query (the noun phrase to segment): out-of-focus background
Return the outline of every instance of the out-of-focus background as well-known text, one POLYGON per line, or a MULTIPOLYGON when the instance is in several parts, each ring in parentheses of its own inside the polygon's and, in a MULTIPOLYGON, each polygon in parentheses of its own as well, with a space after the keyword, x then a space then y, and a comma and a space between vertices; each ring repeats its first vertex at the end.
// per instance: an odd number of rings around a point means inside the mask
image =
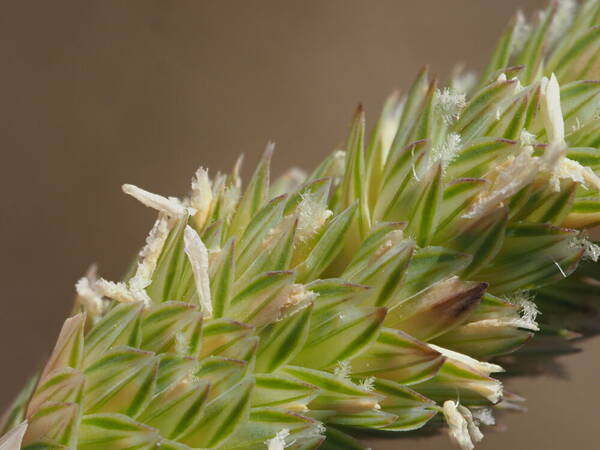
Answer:
MULTIPOLYGON (((278 174, 291 165, 309 169, 337 144, 343 142, 353 109, 362 101, 372 124, 384 99, 393 89, 407 87, 420 67, 427 63, 444 79, 457 61, 480 70, 503 27, 518 6, 530 11, 542 5, 542 0, 296 1, 169 1, 165 0, 41 1, 3 0, 0 17, 0 193, 0 358, 0 408, 4 408, 49 351, 72 302, 75 282, 92 262, 98 263, 103 277, 117 279, 143 242, 154 214, 120 192, 120 185, 127 181, 161 194, 185 195, 191 175, 200 164, 214 171, 229 169, 240 152, 246 153, 246 175, 269 139, 278 143, 273 170, 278 174)), ((481 448, 565 449, 576 442, 579 448, 595 448, 594 416, 599 390, 596 380, 600 342, 588 341, 585 353, 563 358, 569 378, 518 379, 510 383, 509 388, 529 397, 530 413, 505 416, 502 420, 510 432, 489 432, 481 448)), ((446 437, 369 442, 373 448, 443 449, 449 447, 446 437)))

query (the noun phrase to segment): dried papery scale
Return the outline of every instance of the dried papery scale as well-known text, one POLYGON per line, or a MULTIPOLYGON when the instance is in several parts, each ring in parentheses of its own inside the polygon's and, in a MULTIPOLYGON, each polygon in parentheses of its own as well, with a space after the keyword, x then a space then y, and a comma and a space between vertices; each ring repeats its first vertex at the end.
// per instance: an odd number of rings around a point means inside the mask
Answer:
POLYGON ((118 282, 104 280, 91 271, 78 282, 74 314, 65 322, 49 361, 3 416, 0 449, 262 449, 363 448, 350 434, 367 431, 390 435, 423 427, 433 419, 447 422, 450 437, 465 450, 483 437, 479 427, 493 424, 492 409, 518 407, 517 397, 505 391, 493 374, 505 370, 490 359, 501 356, 510 370, 519 371, 519 356, 508 356, 540 332, 527 349, 539 342, 551 349, 593 325, 582 321, 582 311, 597 310, 599 291, 596 263, 600 253, 589 230, 600 223, 600 87, 598 57, 600 50, 600 0, 579 3, 556 0, 529 23, 520 12, 509 25, 481 78, 457 74, 445 87, 423 70, 405 96, 392 95, 370 136, 365 134, 365 112, 357 108, 345 148, 334 151, 311 174, 292 169, 271 184, 269 168, 274 146, 270 144, 246 187, 242 188, 238 163, 231 173, 211 175, 202 167, 195 173, 189 195, 183 199, 159 196, 129 184, 122 189, 159 214, 130 276, 118 282))

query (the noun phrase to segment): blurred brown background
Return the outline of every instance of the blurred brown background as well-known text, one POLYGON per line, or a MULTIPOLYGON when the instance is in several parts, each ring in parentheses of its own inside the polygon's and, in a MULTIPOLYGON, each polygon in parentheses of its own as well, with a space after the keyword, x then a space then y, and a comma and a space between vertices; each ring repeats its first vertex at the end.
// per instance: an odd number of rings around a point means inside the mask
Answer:
MULTIPOLYGON (((0 152, 1 219, 0 224, 0 353, 2 357, 0 408, 5 406, 50 349, 73 298, 73 284, 91 262, 99 263, 102 276, 117 279, 142 243, 154 214, 120 192, 121 183, 132 182, 153 191, 173 195, 185 193, 191 175, 201 163, 213 171, 229 169, 240 152, 247 153, 247 174, 269 139, 278 144, 274 167, 276 174, 291 165, 309 168, 344 138, 353 107, 363 101, 372 123, 384 98, 395 88, 406 87, 422 64, 430 63, 433 70, 445 78, 454 63, 462 60, 475 69, 481 68, 501 29, 519 4, 529 11, 542 4, 542 0, 298 1, 77 1, 0 1, 0 152)), ((592 417, 599 391, 595 382, 600 346, 591 340, 585 353, 563 359, 572 379, 519 380, 510 387, 528 396, 530 413, 505 417, 510 433, 489 433, 481 448, 563 449, 577 441, 579 448, 594 448, 592 417)), ((446 437, 370 444, 375 448, 448 448, 446 437)))

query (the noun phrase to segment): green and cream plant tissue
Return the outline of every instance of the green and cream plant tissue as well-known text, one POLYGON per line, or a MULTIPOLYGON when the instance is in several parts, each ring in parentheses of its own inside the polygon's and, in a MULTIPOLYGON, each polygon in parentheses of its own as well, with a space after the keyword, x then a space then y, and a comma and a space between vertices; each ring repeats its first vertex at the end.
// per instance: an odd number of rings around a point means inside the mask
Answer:
POLYGON ((162 450, 205 449, 362 449, 351 434, 372 430, 383 436, 419 429, 431 422, 445 422, 450 438, 465 450, 484 437, 479 427, 494 425, 493 410, 518 407, 517 399, 493 375, 504 370, 493 359, 517 350, 537 333, 568 339, 571 330, 561 319, 563 312, 593 303, 600 295, 597 262, 600 252, 589 230, 600 222, 600 60, 600 0, 581 2, 557 1, 527 21, 520 12, 507 27, 482 76, 457 72, 446 86, 422 70, 404 96, 391 96, 369 135, 365 134, 365 116, 360 106, 353 117, 345 148, 337 149, 309 174, 294 169, 271 182, 269 167, 273 148, 270 144, 248 184, 242 187, 238 165, 228 174, 197 170, 186 198, 163 197, 132 185, 123 185, 123 191, 159 213, 132 271, 119 282, 104 280, 91 271, 77 283, 74 313, 65 321, 50 358, 9 409, 0 424, 0 449, 162 450), (536 322, 538 297, 544 320, 536 322))

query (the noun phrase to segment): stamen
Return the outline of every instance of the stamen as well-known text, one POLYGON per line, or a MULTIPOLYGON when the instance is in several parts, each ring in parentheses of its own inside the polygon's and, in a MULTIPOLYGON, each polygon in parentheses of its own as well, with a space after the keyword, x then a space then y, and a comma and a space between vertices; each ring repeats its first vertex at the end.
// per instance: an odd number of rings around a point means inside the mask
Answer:
POLYGON ((479 361, 467 355, 457 352, 432 344, 428 344, 429 347, 440 353, 450 359, 452 359, 466 365, 476 371, 488 377, 491 373, 500 372, 504 372, 504 369, 499 365, 481 361, 479 361))
POLYGON ((191 207, 195 209, 194 221, 199 230, 205 225, 211 210, 213 198, 211 182, 208 175, 208 171, 204 168, 200 167, 196 172, 192 180, 190 203, 191 207))
POLYGON ((159 214, 158 218, 155 222, 146 239, 146 243, 140 252, 139 259, 135 275, 131 279, 128 284, 131 291, 143 291, 151 284, 153 275, 159 258, 170 231, 171 224, 168 218, 165 214, 159 214))
POLYGON ((552 259, 553 262, 556 266, 560 272, 561 274, 564 278, 567 278, 567 276, 566 274, 560 265, 556 260, 552 259))
POLYGON ((124 184, 122 187, 123 192, 133 197, 146 206, 157 210, 173 218, 181 218, 188 214, 193 215, 196 211, 192 208, 186 208, 181 202, 181 201, 173 197, 167 198, 144 190, 134 185, 128 184, 124 184))
POLYGON ((101 278, 96 283, 96 290, 103 296, 122 303, 128 303, 141 301, 148 305, 150 304, 149 298, 140 292, 135 292, 129 289, 127 285, 123 282, 114 283, 101 278))
POLYGON ((104 306, 102 296, 96 291, 92 285, 93 282, 88 277, 82 277, 76 284, 76 289, 78 297, 78 300, 82 305, 88 314, 92 317, 97 317, 101 316, 104 310, 104 306))
POLYGON ((564 144, 565 133, 563 116, 561 107, 560 94, 560 88, 556 77, 553 73, 549 79, 542 77, 541 84, 542 99, 541 106, 542 116, 548 138, 550 144, 564 144))
POLYGON ((184 250, 190 262, 203 315, 206 319, 212 317, 212 304, 210 287, 208 259, 208 251, 197 232, 189 226, 186 226, 184 233, 184 250))
POLYGON ((446 400, 443 405, 443 413, 449 428, 449 437, 463 450, 473 450, 474 446, 471 435, 469 431, 469 424, 463 415, 458 409, 459 405, 458 403, 451 400, 446 400))

